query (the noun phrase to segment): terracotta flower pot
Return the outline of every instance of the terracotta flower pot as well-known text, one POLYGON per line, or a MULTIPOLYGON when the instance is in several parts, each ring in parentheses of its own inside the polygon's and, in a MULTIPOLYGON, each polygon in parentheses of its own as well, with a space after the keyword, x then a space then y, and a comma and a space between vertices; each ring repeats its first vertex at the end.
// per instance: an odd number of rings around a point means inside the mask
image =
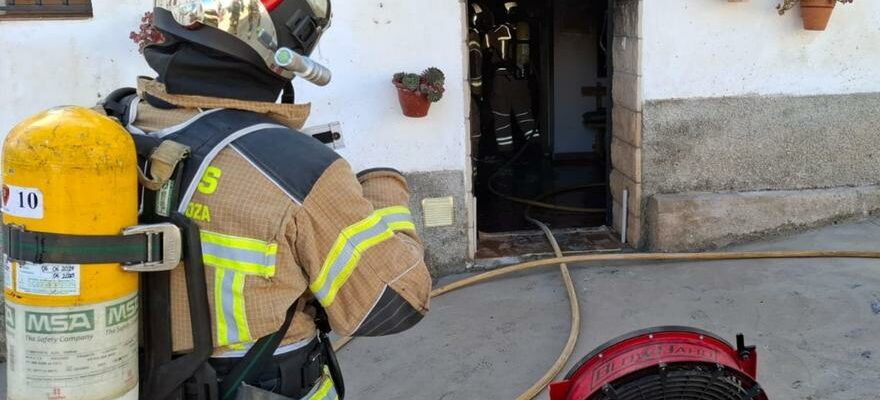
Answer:
POLYGON ((427 116, 430 106, 430 101, 428 100, 426 95, 404 89, 398 88, 399 99, 402 109, 404 115, 413 118, 421 118, 427 116))
POLYGON ((818 31, 825 31, 837 2, 836 0, 801 0, 800 2, 802 13, 802 17, 805 30, 818 31))

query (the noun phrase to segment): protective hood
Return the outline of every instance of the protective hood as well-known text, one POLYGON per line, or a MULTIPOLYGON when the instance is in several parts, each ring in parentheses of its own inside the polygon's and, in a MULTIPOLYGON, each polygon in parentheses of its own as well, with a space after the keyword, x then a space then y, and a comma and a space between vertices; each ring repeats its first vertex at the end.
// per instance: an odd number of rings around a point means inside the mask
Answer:
POLYGON ((147 46, 144 50, 145 60, 158 75, 157 80, 165 85, 167 92, 172 94, 230 98, 253 101, 275 102, 289 81, 265 68, 218 51, 178 38, 169 32, 165 32, 165 42, 147 46))

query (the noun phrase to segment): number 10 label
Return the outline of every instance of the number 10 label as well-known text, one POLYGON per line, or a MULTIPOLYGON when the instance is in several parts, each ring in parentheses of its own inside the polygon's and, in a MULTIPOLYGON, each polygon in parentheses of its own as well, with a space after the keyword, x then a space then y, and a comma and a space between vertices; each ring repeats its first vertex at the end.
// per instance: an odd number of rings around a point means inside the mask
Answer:
POLYGON ((42 219, 44 215, 43 202, 43 196, 40 190, 35 188, 29 188, 7 185, 3 185, 3 203, 2 212, 8 215, 18 217, 34 219, 42 219))

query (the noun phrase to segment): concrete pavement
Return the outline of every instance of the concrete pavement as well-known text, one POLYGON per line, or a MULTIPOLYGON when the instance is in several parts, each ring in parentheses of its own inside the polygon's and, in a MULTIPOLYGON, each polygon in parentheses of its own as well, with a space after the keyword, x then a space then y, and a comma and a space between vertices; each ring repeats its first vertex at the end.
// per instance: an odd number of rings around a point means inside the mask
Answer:
MULTIPOLYGON (((727 262, 624 264, 573 267, 573 276, 581 297, 583 331, 574 357, 569 366, 597 346, 614 337, 638 329, 662 325, 683 325, 706 329, 732 341, 736 333, 745 333, 748 343, 759 346, 759 380, 773 400, 875 400, 880 398, 880 261, 827 259, 727 262)), ((551 268, 465 289, 434 300, 430 315, 413 330, 390 338, 358 339, 338 355, 345 371, 349 399, 512 399, 525 389, 554 362, 568 334, 568 305, 556 268, 551 268)), ((872 219, 829 227, 784 239, 739 246, 736 250, 794 249, 880 250, 880 220, 872 219)))
MULTIPOLYGON (((573 268, 573 274, 581 299, 583 333, 570 366, 597 346, 617 336, 638 329, 663 325, 683 325, 706 329, 732 341, 739 331, 759 350, 759 380, 772 399, 847 400, 880 398, 880 260, 851 260, 827 259, 697 263, 670 263, 599 265, 573 268)), ((512 399, 524 390, 553 363, 564 343, 569 327, 566 297, 555 269, 529 273, 466 289, 435 300, 429 317, 413 330, 395 337, 357 340, 340 353, 351 399, 512 399)), ((801 234, 785 239, 740 246, 736 250, 793 249, 880 249, 880 221, 864 220, 801 234)))

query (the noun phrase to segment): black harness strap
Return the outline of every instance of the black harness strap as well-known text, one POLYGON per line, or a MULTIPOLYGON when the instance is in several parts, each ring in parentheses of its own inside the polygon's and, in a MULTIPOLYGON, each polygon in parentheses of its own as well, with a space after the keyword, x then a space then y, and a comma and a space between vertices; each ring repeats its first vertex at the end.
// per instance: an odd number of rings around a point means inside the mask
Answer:
POLYGON ((198 183, 197 174, 201 166, 206 162, 210 163, 210 158, 225 146, 221 146, 229 137, 245 129, 261 124, 279 124, 267 116, 251 112, 227 109, 215 112, 201 118, 180 131, 171 133, 161 139, 166 140, 171 140, 190 147, 191 154, 185 166, 182 178, 184 187, 198 183))
POLYGON ((10 259, 38 264, 48 263, 59 264, 103 264, 108 263, 139 264, 162 259, 162 238, 158 236, 139 235, 125 236, 118 235, 98 236, 90 236, 72 235, 26 231, 16 226, 2 225, 2 243, 4 252, 10 259))
POLYGON ((165 272, 146 274, 144 281, 145 352, 141 372, 141 399, 174 400, 183 399, 182 388, 186 385, 192 387, 197 400, 217 400, 217 385, 216 376, 208 361, 214 349, 213 344, 207 286, 200 243, 200 235, 198 225, 181 214, 172 213, 170 221, 181 227, 184 253, 184 264, 188 306, 190 310, 193 342, 193 351, 173 358, 173 340, 171 332, 171 299, 170 272, 165 272))

